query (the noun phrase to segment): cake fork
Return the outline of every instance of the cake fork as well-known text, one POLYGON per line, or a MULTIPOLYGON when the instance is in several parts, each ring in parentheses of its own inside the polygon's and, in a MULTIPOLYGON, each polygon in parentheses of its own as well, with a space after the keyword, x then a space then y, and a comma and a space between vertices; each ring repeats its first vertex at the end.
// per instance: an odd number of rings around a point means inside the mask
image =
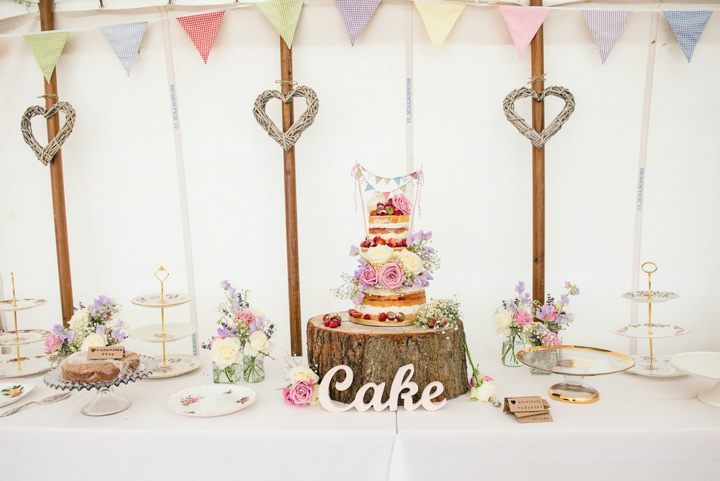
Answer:
POLYGON ((69 392, 65 393, 54 395, 43 399, 39 401, 35 401, 29 402, 17 407, 11 409, 1 414, 0 413, 0 417, 8 416, 16 413, 30 406, 35 405, 45 405, 60 401, 67 398, 72 394, 69 392))

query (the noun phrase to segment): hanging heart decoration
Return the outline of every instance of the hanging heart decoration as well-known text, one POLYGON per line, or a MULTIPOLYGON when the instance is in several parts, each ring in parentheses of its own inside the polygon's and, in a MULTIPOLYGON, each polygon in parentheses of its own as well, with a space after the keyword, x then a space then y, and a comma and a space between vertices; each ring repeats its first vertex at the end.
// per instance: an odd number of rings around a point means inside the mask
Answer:
POLYGON ((503 110, 508 121, 524 136, 529 139, 536 148, 540 149, 547 143, 552 136, 556 134, 573 113, 575 108, 575 99, 571 92, 566 88, 557 86, 551 86, 539 92, 529 88, 525 87, 513 91, 503 100, 503 110), (565 101, 565 105, 557 116, 543 131, 539 133, 526 122, 523 118, 519 116, 515 110, 515 102, 520 99, 530 97, 539 102, 543 102, 547 96, 552 96, 557 97, 565 101))
POLYGON ((76 116, 76 112, 72 106, 66 102, 61 101, 56 103, 49 109, 36 105, 29 107, 23 114, 21 122, 21 130, 24 140, 30 147, 38 158, 44 165, 48 165, 54 158, 57 153, 72 131, 74 126, 76 116), (32 132, 31 119, 37 115, 41 115, 47 120, 59 112, 65 113, 65 122, 55 137, 49 141, 47 147, 41 147, 35 138, 32 132))
POLYGON ((257 97, 253 109, 253 113, 257 121, 260 125, 269 135, 274 140, 283 147, 284 151, 289 151, 299 139, 303 132, 312 125, 319 110, 319 102, 316 93, 310 88, 306 86, 300 86, 286 93, 273 90, 267 90, 257 97), (270 120, 266 112, 266 105, 272 99, 278 99, 284 103, 290 103, 295 97, 300 97, 305 99, 307 105, 306 109, 296 122, 284 133, 270 120))

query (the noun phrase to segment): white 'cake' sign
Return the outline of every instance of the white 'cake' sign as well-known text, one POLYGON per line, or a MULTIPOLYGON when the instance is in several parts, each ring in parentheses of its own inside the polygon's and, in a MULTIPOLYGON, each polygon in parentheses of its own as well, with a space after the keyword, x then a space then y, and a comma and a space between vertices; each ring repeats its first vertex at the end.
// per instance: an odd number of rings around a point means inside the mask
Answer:
POLYGON ((319 400, 324 409, 333 412, 343 412, 354 408, 361 412, 365 412, 371 408, 378 412, 388 408, 392 411, 397 411, 399 398, 403 398, 403 407, 408 411, 412 411, 421 406, 426 410, 433 411, 440 409, 445 405, 446 400, 433 403, 432 399, 439 397, 445 391, 442 383, 437 381, 431 382, 424 389, 420 399, 416 404, 412 400, 412 396, 418 392, 418 384, 410 380, 414 373, 414 367, 411 363, 398 369, 393 381, 388 401, 383 404, 382 397, 385 387, 385 383, 376 384, 371 382, 364 385, 357 391, 354 401, 348 405, 342 405, 331 400, 329 393, 330 385, 335 374, 342 370, 347 375, 343 381, 335 384, 335 388, 339 391, 346 391, 353 382, 353 372, 347 365, 337 365, 326 373, 320 385, 319 400), (372 389, 373 395, 371 401, 367 405, 364 401, 365 394, 372 389))

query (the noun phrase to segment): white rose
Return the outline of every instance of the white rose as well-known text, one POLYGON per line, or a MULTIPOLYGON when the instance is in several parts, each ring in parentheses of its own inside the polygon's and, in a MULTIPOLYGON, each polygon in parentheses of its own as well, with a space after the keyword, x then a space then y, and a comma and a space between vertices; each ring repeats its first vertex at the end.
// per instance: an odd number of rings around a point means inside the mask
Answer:
POLYGON ((291 370, 289 375, 293 382, 311 380, 318 384, 320 378, 307 366, 297 366, 291 370))
POLYGON ((106 346, 106 340, 105 336, 98 334, 93 333, 85 337, 81 346, 80 351, 88 351, 89 347, 102 347, 106 346))
POLYGON ((268 319, 265 313, 257 309, 250 307, 247 310, 251 312, 255 317, 256 319, 259 318, 263 318, 264 320, 268 319))
POLYGON ((366 202, 367 213, 370 213, 372 211, 376 211, 377 207, 377 203, 382 202, 384 205, 385 201, 385 200, 384 196, 380 195, 379 195, 372 198, 366 202))
POLYGON ((396 254, 400 261, 407 270, 411 273, 416 275, 422 273, 424 270, 422 260, 418 255, 406 249, 402 249, 399 253, 396 254))
POLYGON ((90 319, 88 309, 81 309, 76 311, 75 312, 69 322, 69 327, 76 332, 85 328, 89 322, 90 319))
POLYGON ((317 384, 315 384, 313 390, 313 394, 311 399, 309 403, 307 404, 310 406, 318 406, 320 405, 319 394, 319 387, 321 387, 317 384))
POLYGON ((476 386, 470 389, 470 399, 474 401, 489 402, 491 398, 495 395, 496 389, 496 381, 484 381, 480 386, 476 386))
POLYGON ((212 343, 211 352, 211 356, 214 363, 217 364, 219 368, 223 369, 231 365, 231 364, 240 362, 241 350, 241 345, 239 340, 234 337, 228 337, 230 338, 217 339, 212 343))
POLYGON ((270 342, 266 335, 263 331, 258 330, 249 336, 248 341, 245 346, 244 354, 250 356, 255 356, 260 353, 268 355, 274 347, 274 344, 270 342))
POLYGON ((496 332, 508 336, 510 335, 509 329, 508 329, 512 321, 512 313, 505 309, 501 309, 494 314, 493 320, 495 324, 496 332))
POLYGON ((361 254, 363 258, 367 261, 372 264, 383 264, 390 261, 394 258, 394 252, 393 248, 387 245, 379 245, 374 247, 370 247, 367 251, 361 254))

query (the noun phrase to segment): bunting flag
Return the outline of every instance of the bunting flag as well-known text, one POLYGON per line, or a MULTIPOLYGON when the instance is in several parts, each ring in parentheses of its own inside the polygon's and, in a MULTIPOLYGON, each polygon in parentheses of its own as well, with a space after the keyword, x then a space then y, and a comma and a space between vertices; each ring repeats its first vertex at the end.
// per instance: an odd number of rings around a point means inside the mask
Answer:
POLYGON ((256 5, 282 37, 288 47, 291 48, 295 32, 303 5, 305 0, 271 0, 259 3, 256 5))
POLYGON ((207 64, 208 57, 224 15, 225 10, 216 12, 178 17, 177 20, 186 32, 196 47, 202 58, 205 64, 207 64))
POLYGON ((359 184, 365 184, 364 192, 369 192, 373 191, 378 194, 388 195, 398 189, 405 193, 409 183, 416 185, 421 184, 423 176, 422 171, 418 170, 402 176, 390 177, 383 177, 369 171, 358 163, 353 169, 351 174, 359 184))
POLYGON ((415 5, 425 26, 436 52, 437 52, 446 39, 465 8, 465 4, 450 4, 440 3, 422 2, 414 1, 415 5))
POLYGON ((354 46, 356 40, 365 27, 379 5, 381 0, 335 0, 336 6, 338 7, 352 46, 354 46))
POLYGON ((50 82, 53 72, 69 35, 68 31, 51 31, 37 34, 25 34, 24 37, 45 77, 48 83, 50 82))
POLYGON ((137 23, 125 24, 103 27, 99 28, 114 51, 129 76, 139 49, 140 44, 144 35, 148 22, 141 22, 137 23))
POLYGON ((594 39, 602 60, 602 64, 605 63, 616 42, 621 34, 628 20, 632 14, 632 11, 620 10, 582 10, 582 14, 589 28, 594 39))
POLYGON ((521 57, 549 13, 550 9, 543 7, 529 7, 499 6, 519 55, 521 57))
POLYGON ((669 23, 688 62, 690 63, 694 50, 703 31, 713 11, 663 11, 664 15, 669 23))

